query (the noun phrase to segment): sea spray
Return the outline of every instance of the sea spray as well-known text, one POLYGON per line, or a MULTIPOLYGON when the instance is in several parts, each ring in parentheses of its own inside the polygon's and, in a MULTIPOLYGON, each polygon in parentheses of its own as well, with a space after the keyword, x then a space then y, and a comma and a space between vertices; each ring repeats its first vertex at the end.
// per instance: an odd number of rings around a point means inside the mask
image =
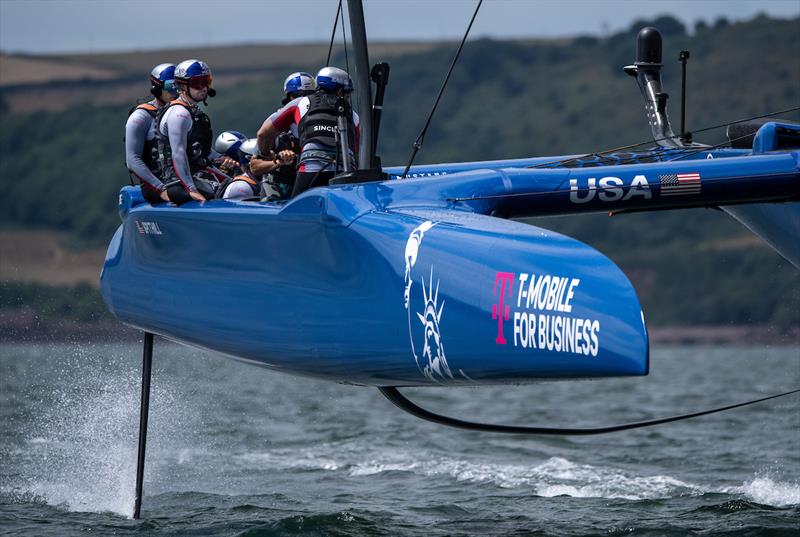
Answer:
POLYGON ((740 494, 749 500, 764 505, 781 508, 800 506, 800 482, 787 476, 787 471, 777 464, 756 472, 752 479, 747 480, 740 486, 726 487, 722 491, 729 494, 740 494))
MULTIPOLYGON (((48 389, 29 394, 34 400, 29 415, 22 465, 11 487, 19 493, 32 494, 49 504, 60 506, 72 511, 109 512, 131 517, 133 508, 141 381, 139 365, 135 357, 119 352, 115 346, 101 346, 90 351, 82 347, 76 347, 69 354, 52 356, 54 368, 47 373, 51 384, 48 389)), ((163 475, 169 480, 168 467, 174 458, 187 458, 170 448, 176 444, 185 446, 186 436, 192 434, 195 414, 186 402, 182 389, 156 369, 153 376, 148 441, 148 456, 145 474, 145 487, 156 485, 163 475)))

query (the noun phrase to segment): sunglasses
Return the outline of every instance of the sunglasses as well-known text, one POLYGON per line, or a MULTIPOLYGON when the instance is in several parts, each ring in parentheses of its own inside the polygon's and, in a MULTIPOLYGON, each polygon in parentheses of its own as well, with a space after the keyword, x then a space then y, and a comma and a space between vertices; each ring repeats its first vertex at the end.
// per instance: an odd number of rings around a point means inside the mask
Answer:
POLYGON ((199 76, 193 77, 188 80, 188 86, 193 89, 199 90, 211 87, 213 79, 211 75, 203 75, 199 76))

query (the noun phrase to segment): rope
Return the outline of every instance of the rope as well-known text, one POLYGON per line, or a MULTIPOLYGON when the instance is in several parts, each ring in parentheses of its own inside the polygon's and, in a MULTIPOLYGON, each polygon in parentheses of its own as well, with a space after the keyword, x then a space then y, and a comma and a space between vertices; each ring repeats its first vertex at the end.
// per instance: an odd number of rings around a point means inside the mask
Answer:
MULTIPOLYGON (((654 156, 655 162, 670 162, 680 160, 690 156, 728 146, 733 142, 753 136, 753 133, 748 133, 715 145, 681 149, 677 148, 662 148, 656 151, 654 156), (662 156, 656 153, 669 153, 662 156)), ((620 159, 616 162, 608 163, 609 166, 635 164, 639 160, 637 156, 633 156, 627 159, 620 159)), ((605 153, 594 153, 588 156, 596 156, 602 158, 605 153)), ((579 160, 582 156, 567 160, 561 162, 566 163, 575 160, 579 160)), ((536 167, 532 165, 530 168, 536 167)))
POLYGON ((699 153, 707 151, 721 148, 730 144, 733 142, 753 136, 753 133, 749 133, 744 135, 743 135, 715 145, 688 151, 681 153, 676 156, 671 156, 666 158, 661 161, 664 162, 670 162, 683 159, 689 156, 695 155, 699 153))
POLYGON ((341 11, 342 4, 342 0, 339 0, 337 11, 334 20, 328 52, 325 66, 330 66, 330 61, 336 30, 338 23, 339 15, 341 11))
MULTIPOLYGON (((554 166, 594 156, 601 156, 606 154, 624 150, 630 149, 670 139, 673 137, 665 137, 663 138, 653 139, 638 143, 606 150, 596 153, 590 153, 576 157, 556 161, 552 161, 530 166, 528 168, 536 168, 554 166)), ((738 120, 700 129, 693 131, 695 133, 705 132, 719 128, 763 118, 770 117, 800 110, 800 106, 783 110, 751 117, 738 120)), ((708 150, 708 146, 697 151, 708 150)), ((714 147, 720 147, 728 144, 726 143, 714 147)), ((744 137, 736 138, 737 140, 744 137)))
POLYGON ((349 74, 350 72, 348 55, 347 44, 347 40, 346 27, 344 17, 344 13, 342 9, 341 14, 341 18, 342 34, 344 50, 346 63, 346 70, 349 74))
POLYGON ((459 57, 468 35, 480 8, 483 0, 479 0, 469 24, 454 58, 431 111, 423 128, 413 145, 413 149, 412 154, 401 178, 405 178, 415 158, 417 153, 422 146, 424 138, 433 116, 459 57))
POLYGON ((752 117, 738 120, 714 126, 708 127, 694 131, 695 133, 699 132, 703 132, 711 130, 718 128, 725 127, 736 124, 763 118, 796 111, 800 110, 800 107, 791 108, 779 111, 752 117))

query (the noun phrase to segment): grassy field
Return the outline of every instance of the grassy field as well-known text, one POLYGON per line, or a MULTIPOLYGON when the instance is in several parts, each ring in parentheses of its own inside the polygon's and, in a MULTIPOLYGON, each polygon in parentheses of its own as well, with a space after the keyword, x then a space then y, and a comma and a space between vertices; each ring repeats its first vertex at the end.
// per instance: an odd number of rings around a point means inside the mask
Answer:
POLYGON ((64 286, 74 286, 82 283, 97 287, 100 269, 105 255, 105 248, 85 249, 69 249, 70 238, 68 234, 49 231, 19 230, 21 231, 0 231, 0 282, 27 283, 35 283, 64 286))
MULTIPOLYGON (((135 52, 36 56, 0 54, 0 91, 8 113, 30 113, 42 110, 63 111, 77 104, 108 105, 128 103, 148 93, 147 76, 154 65, 166 62, 176 63, 189 58, 201 58, 211 66, 216 87, 220 89, 231 88, 244 81, 272 78, 283 78, 291 72, 299 70, 316 71, 327 56, 328 44, 316 43, 277 45, 252 43, 225 47, 176 49, 135 52)), ((443 45, 435 42, 417 43, 378 43, 372 43, 370 52, 375 61, 386 60, 407 54, 423 53, 443 45)), ((334 54, 344 66, 343 48, 338 46, 334 48, 334 54)))

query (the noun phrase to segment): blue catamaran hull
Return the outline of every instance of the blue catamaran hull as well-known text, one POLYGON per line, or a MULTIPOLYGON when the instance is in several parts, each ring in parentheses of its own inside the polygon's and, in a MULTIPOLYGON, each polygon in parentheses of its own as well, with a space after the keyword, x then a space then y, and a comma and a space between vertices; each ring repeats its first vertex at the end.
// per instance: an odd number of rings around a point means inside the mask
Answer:
POLYGON ((541 169, 522 167, 472 169, 436 177, 371 182, 314 189, 284 204, 218 201, 151 207, 136 188, 126 187, 120 197, 121 226, 112 241, 101 277, 102 295, 119 320, 143 330, 279 370, 357 384, 385 386, 524 382, 561 378, 588 378, 647 374, 648 336, 636 291, 621 270, 604 255, 572 238, 507 219, 511 217, 601 211, 635 211, 697 206, 735 206, 755 202, 779 218, 765 226, 785 231, 774 243, 791 243, 800 234, 783 224, 798 217, 798 151, 767 152, 743 156, 738 153, 710 159, 611 166, 541 169))
MULTIPOLYGON (((535 227, 481 215, 438 210, 369 211, 346 223, 322 212, 303 213, 262 204, 211 202, 197 208, 139 205, 129 211, 111 243, 101 278, 102 293, 115 315, 128 324, 191 345, 207 348, 272 368, 358 384, 397 386, 448 383, 513 383, 552 378, 573 378, 647 374, 647 334, 635 290, 621 271, 602 254, 576 240, 535 227)), ((126 200, 139 194, 132 188, 121 193, 126 200)))

